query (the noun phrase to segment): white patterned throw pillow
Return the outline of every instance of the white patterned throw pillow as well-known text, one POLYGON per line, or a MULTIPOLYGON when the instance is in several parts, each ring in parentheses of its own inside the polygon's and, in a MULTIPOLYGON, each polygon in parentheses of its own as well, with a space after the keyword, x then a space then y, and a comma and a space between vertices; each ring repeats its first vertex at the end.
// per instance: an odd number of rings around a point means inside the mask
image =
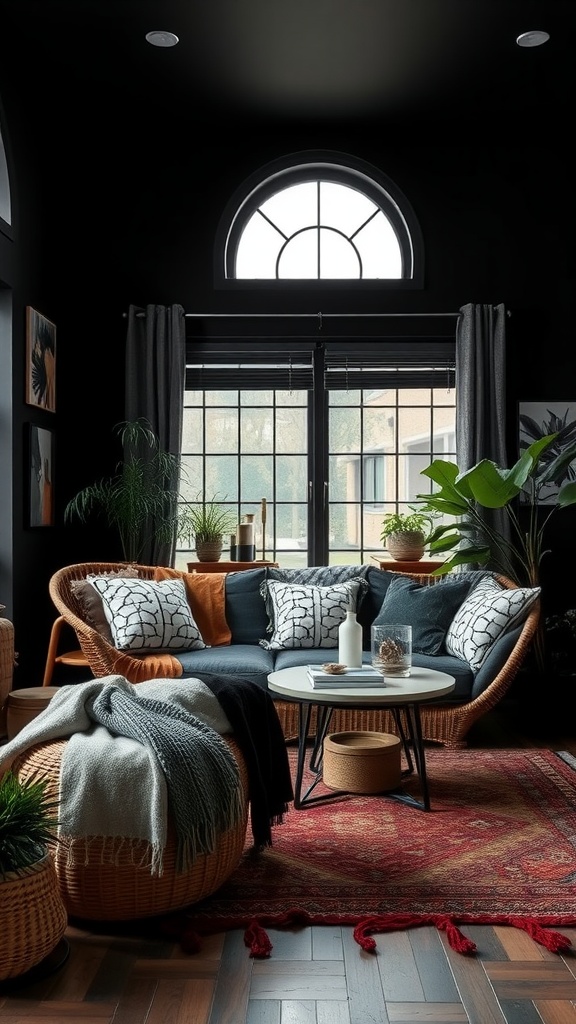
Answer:
POLYGON ((303 648, 336 648, 338 644, 338 628, 344 619, 348 608, 355 610, 360 582, 356 580, 324 587, 269 581, 263 584, 262 593, 267 592, 271 601, 273 614, 272 633, 270 640, 260 640, 261 646, 271 650, 303 648))
POLYGON ((114 645, 117 649, 137 651, 146 650, 163 651, 202 649, 206 647, 188 604, 183 580, 178 579, 155 582, 141 579, 128 579, 96 577, 89 581, 101 596, 105 614, 109 624, 114 645))
POLYGON ((448 653, 468 662, 475 673, 479 670, 494 644, 504 632, 520 624, 527 616, 540 594, 541 588, 502 588, 495 579, 488 578, 481 581, 464 601, 456 613, 448 629, 445 643, 448 653))

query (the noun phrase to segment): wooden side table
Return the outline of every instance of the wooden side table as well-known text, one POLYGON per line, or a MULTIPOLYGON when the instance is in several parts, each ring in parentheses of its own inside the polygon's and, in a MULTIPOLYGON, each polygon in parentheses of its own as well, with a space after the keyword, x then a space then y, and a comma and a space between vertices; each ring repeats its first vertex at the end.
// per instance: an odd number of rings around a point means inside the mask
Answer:
POLYGON ((187 565, 188 572, 193 572, 222 573, 243 571, 256 568, 265 567, 279 568, 279 563, 265 560, 245 561, 221 561, 216 562, 188 562, 187 565))
POLYGON ((379 568, 394 572, 405 573, 428 574, 439 568, 444 564, 442 560, 423 559, 415 561, 394 560, 390 558, 380 558, 372 556, 378 562, 379 568))

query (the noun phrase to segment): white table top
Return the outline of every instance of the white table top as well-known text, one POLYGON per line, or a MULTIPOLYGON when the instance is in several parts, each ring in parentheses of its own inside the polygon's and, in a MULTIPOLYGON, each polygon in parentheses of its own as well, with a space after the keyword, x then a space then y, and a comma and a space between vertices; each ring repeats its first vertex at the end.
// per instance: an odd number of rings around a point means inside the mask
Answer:
POLYGON ((307 666, 297 666, 270 673, 268 677, 268 684, 271 691, 290 700, 335 706, 339 704, 370 705, 398 705, 422 702, 444 696, 455 688, 455 679, 444 672, 413 666, 410 676, 405 678, 385 677, 384 684, 364 687, 342 687, 314 689, 307 674, 307 666))

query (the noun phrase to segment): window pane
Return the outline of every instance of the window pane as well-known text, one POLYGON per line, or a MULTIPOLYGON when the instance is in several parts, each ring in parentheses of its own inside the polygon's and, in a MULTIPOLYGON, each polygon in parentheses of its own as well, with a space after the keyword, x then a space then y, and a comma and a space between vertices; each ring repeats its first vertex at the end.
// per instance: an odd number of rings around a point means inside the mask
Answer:
POLYGON ((356 232, 377 210, 376 204, 358 190, 334 182, 323 182, 320 187, 320 221, 322 225, 330 225, 349 237, 356 232))
POLYGON ((285 247, 281 254, 278 269, 278 277, 284 279, 318 279, 318 230, 314 227, 294 236, 285 247))
POLYGON ((276 410, 276 451, 281 452, 308 452, 308 446, 307 409, 294 409, 282 408, 276 410))
MULTIPOLYGON (((272 483, 273 479, 273 456, 241 456, 240 463, 241 497, 243 503, 257 503, 259 508, 262 497, 273 499, 272 483)), ((255 509, 250 509, 246 508, 245 511, 258 511, 255 509)))
POLYGON ((431 413, 429 408, 403 408, 398 411, 398 447, 399 451, 413 450, 415 446, 420 445, 425 442, 428 452, 430 452, 431 428, 431 413))
POLYGON ((183 500, 191 501, 196 500, 202 488, 203 472, 203 459, 202 455, 193 456, 184 454, 181 461, 182 465, 182 471, 180 483, 180 494, 183 500))
MULTIPOLYGON (((235 503, 238 499, 238 464, 236 456, 214 457, 205 460, 205 477, 206 481, 205 496, 210 500, 215 494, 222 503, 230 502, 235 503)), ((196 495, 201 490, 199 486, 196 495)))
POLYGON ((329 500, 334 501, 357 497, 359 496, 355 479, 355 468, 354 461, 342 456, 330 456, 329 461, 329 500), (348 480, 351 474, 352 479, 348 480))
POLYGON ((203 429, 203 418, 201 410, 185 408, 183 414, 182 445, 182 452, 202 452, 204 436, 203 429))
POLYGON ((331 452, 348 452, 354 450, 358 451, 360 446, 360 409, 338 409, 332 408, 329 413, 329 443, 331 452))
POLYGON ((295 232, 318 223, 317 208, 317 200, 318 188, 316 180, 287 187, 276 193, 262 204, 261 210, 274 224, 285 237, 291 237, 295 232))
POLYGON ((240 392, 240 402, 241 406, 269 406, 273 404, 274 391, 256 390, 244 390, 240 392))
POLYGON ((346 238, 332 230, 322 228, 320 232, 320 275, 321 279, 339 278, 355 279, 362 277, 362 269, 358 255, 353 245, 346 238))
POLYGON ((284 238, 256 211, 245 226, 237 249, 235 273, 238 279, 249 279, 254 278, 263 279, 276 278, 276 260, 284 238))
POLYGON ((246 452, 271 452, 273 448, 273 413, 271 409, 250 409, 242 408, 241 413, 241 451, 246 452))
POLYGON ((363 275, 365 279, 380 278, 402 278, 402 256, 398 239, 389 221, 380 213, 372 220, 354 237, 354 241, 359 250, 363 265, 363 275))
POLYGON ((308 456, 276 456, 276 489, 277 501, 307 502, 308 489, 308 456))
POLYGON ((396 442, 396 416, 388 410, 380 408, 364 408, 364 450, 394 451, 396 442))
POLYGON ((238 416, 236 409, 206 409, 206 436, 205 447, 206 453, 214 453, 233 452, 237 450, 238 416))
POLYGON ((360 547, 361 523, 360 504, 351 503, 346 505, 336 503, 330 505, 329 514, 329 527, 330 547, 336 549, 352 549, 357 553, 360 547))

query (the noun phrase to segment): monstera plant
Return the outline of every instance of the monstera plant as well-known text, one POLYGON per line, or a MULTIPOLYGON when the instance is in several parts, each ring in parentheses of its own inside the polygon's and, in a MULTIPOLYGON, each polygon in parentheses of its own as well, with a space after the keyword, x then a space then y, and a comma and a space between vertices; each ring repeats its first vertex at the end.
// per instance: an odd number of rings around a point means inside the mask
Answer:
MULTIPOLYGON (((549 550, 545 546, 545 530, 552 516, 560 509, 576 504, 576 485, 567 469, 576 458, 576 442, 572 441, 550 458, 550 450, 558 442, 558 433, 553 433, 535 441, 525 448, 517 462, 509 469, 500 467, 486 458, 464 472, 451 462, 437 459, 421 472, 439 488, 430 495, 419 494, 423 511, 441 513, 443 517, 452 517, 456 522, 437 526, 428 538, 430 554, 438 554, 457 549, 434 574, 444 574, 459 566, 468 564, 487 565, 523 586, 540 587, 540 571, 542 560, 549 550), (509 535, 505 535, 492 524, 489 510, 503 509, 509 524, 509 535), (520 509, 520 494, 524 500, 524 508, 520 509)), ((546 668, 544 625, 541 621, 534 645, 535 660, 539 673, 546 668)))
POLYGON ((437 526, 428 537, 430 554, 438 554, 457 549, 434 573, 443 574, 460 565, 473 563, 482 565, 490 562, 494 568, 521 585, 536 586, 540 585, 540 566, 545 553, 545 531, 551 516, 559 509, 576 504, 576 482, 570 480, 558 486, 558 481, 565 478, 567 468, 576 458, 576 442, 572 442, 550 460, 546 452, 556 441, 557 433, 542 438, 529 445, 511 468, 503 468, 486 458, 467 470, 461 471, 455 463, 444 460, 435 460, 421 473, 431 479, 438 489, 431 494, 417 494, 422 510, 454 518, 456 522, 437 526), (493 527, 484 510, 503 509, 509 521, 510 531, 509 539, 493 527), (521 493, 526 503, 522 515, 518 506, 521 493), (542 493, 546 493, 546 505, 540 505, 542 493), (550 486, 556 487, 550 496, 550 486))

